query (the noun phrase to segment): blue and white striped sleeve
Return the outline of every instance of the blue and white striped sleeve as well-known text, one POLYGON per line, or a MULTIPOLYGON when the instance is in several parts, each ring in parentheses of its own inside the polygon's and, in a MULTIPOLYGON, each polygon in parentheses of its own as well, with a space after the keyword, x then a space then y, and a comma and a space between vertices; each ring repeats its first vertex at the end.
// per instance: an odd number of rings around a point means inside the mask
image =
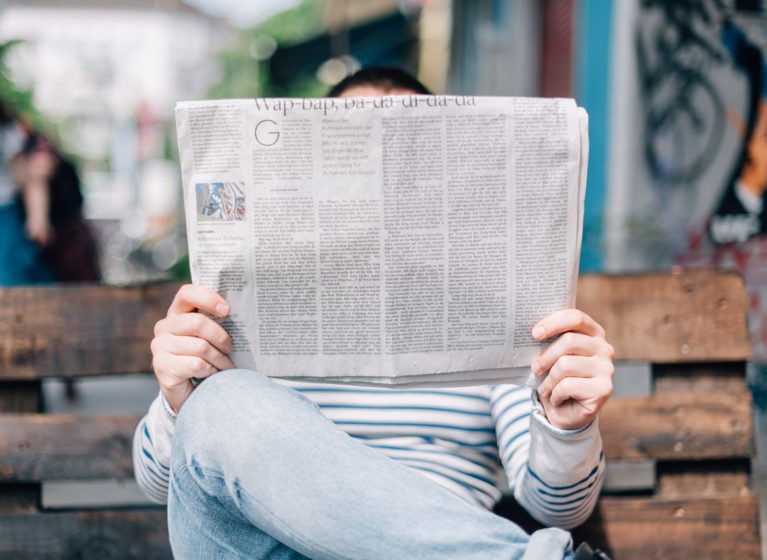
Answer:
POLYGON ((529 389, 510 385, 501 385, 491 388, 491 412, 495 423, 500 457, 516 500, 538 521, 548 526, 570 529, 583 523, 591 514, 596 504, 603 481, 605 468, 601 437, 596 419, 586 427, 576 430, 561 430, 548 423, 542 406, 529 389))
POLYGON ((133 461, 135 478, 142 491, 153 501, 160 503, 167 503, 170 469, 170 459, 172 439, 175 426, 175 417, 160 394, 150 405, 147 415, 142 418, 138 425, 134 434, 133 447, 133 461))

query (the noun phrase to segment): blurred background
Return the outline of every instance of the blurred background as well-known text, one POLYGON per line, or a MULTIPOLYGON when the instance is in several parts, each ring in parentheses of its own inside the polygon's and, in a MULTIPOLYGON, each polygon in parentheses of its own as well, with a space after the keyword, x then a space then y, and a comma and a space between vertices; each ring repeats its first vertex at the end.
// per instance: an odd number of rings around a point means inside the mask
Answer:
MULTIPOLYGON (((103 283, 122 284, 188 276, 173 110, 178 100, 265 96, 318 96, 355 69, 374 64, 391 64, 408 68, 436 93, 573 97, 589 111, 591 144, 582 263, 583 272, 630 272, 700 267, 733 268, 743 273, 749 286, 754 360, 752 387, 763 414, 767 396, 767 268, 767 0, 258 0, 0 0, 0 96, 29 127, 40 131, 75 164, 84 197, 84 216, 95 232, 103 283)), ((52 410, 141 413, 157 391, 150 377, 122 390, 119 403, 107 397, 116 393, 111 380, 98 381, 71 398, 54 382, 47 382, 47 406, 52 410)))

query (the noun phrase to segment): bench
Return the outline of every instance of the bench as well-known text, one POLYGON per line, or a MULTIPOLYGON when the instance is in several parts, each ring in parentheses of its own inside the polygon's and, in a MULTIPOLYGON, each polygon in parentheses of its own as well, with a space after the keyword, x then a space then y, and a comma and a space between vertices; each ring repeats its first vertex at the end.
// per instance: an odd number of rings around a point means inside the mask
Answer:
MULTIPOLYGON (((750 352, 746 327, 746 294, 741 278, 731 273, 695 272, 630 276, 585 276, 579 284, 578 305, 603 324, 620 360, 639 362, 639 368, 619 369, 619 375, 646 375, 646 394, 611 398, 600 419, 608 464, 608 483, 595 515, 575 534, 622 560, 654 558, 685 559, 760 558, 758 498, 751 491, 751 458, 754 450, 751 402, 744 375, 750 352)), ((40 488, 42 481, 132 479, 131 440, 138 417, 88 417, 43 413, 42 380, 150 371, 148 346, 155 321, 164 315, 178 284, 163 283, 127 288, 83 285, 0 289, 0 558, 170 558, 164 508, 133 507, 90 509, 43 509, 40 488)), ((497 511, 532 529, 536 524, 510 499, 503 500, 497 511)))

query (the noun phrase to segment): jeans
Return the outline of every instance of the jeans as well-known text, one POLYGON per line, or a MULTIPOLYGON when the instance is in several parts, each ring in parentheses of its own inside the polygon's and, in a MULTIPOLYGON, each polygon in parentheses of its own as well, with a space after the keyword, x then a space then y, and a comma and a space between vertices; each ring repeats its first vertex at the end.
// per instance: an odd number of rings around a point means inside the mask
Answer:
POLYGON ((570 534, 558 529, 544 529, 528 535, 514 523, 472 505, 422 475, 355 440, 322 415, 315 404, 295 390, 276 384, 255 371, 231 370, 213 375, 198 387, 184 405, 176 423, 172 449, 168 515, 171 545, 176 558, 213 559, 237 558, 362 560, 373 559, 572 559, 570 534))

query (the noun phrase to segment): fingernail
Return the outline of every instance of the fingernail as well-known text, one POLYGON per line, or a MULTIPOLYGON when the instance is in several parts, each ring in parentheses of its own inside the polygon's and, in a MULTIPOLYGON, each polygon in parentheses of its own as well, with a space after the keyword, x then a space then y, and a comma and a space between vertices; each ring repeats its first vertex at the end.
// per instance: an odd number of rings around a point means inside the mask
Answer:
POLYGON ((216 312, 217 314, 222 316, 226 315, 228 311, 228 307, 222 303, 218 303, 215 307, 216 312))
POLYGON ((534 374, 539 374, 541 370, 541 366, 537 360, 533 360, 532 364, 531 365, 531 369, 534 374))
POLYGON ((542 337, 545 335, 545 331, 543 327, 541 326, 535 326, 532 331, 532 336, 536 339, 544 338, 542 337))

